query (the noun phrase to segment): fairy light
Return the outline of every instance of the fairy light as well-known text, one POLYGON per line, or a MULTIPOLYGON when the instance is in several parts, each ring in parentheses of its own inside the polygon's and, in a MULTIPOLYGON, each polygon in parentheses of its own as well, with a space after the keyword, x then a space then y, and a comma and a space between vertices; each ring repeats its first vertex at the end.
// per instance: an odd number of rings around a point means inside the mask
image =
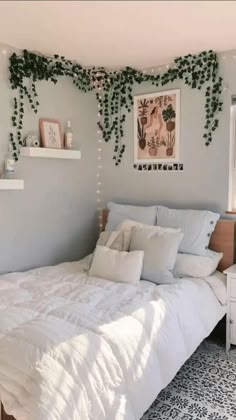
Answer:
MULTIPOLYGON (((102 132, 98 127, 97 132, 97 160, 96 183, 96 192, 97 214, 98 228, 100 232, 102 228, 102 209, 101 205, 102 201, 102 189, 101 172, 103 168, 102 163, 101 165, 102 157, 102 132)), ((96 89, 99 99, 100 100, 102 100, 103 82, 103 80, 96 81, 94 85, 96 89)), ((97 108, 98 110, 97 115, 99 123, 102 119, 102 109, 101 103, 98 102, 97 108)), ((96 75, 97 79, 101 76, 100 72, 97 72, 96 75)))

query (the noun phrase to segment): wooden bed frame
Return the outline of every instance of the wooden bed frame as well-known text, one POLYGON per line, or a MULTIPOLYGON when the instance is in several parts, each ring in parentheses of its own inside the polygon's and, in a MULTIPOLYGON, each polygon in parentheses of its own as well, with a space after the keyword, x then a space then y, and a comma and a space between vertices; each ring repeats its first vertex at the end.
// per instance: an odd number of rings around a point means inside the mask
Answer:
MULTIPOLYGON (((209 248, 212 250, 219 252, 223 252, 224 255, 218 266, 218 270, 222 272, 233 264, 235 260, 235 234, 236 228, 235 230, 236 222, 233 220, 228 220, 220 219, 217 223, 216 227, 211 237, 209 248)), ((4 410, 2 403, 1 408, 0 420, 17 420, 13 416, 7 415, 4 410)), ((106 225, 108 214, 108 210, 104 209, 102 213, 102 227, 104 230, 106 225)))

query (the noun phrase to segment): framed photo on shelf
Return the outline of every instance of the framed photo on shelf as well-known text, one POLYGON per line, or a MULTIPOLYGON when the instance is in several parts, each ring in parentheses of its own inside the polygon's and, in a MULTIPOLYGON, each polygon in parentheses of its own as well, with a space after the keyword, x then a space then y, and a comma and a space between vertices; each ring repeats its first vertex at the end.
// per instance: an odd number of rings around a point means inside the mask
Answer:
POLYGON ((48 148, 60 149, 63 148, 63 139, 61 126, 60 121, 51 119, 40 119, 39 121, 40 133, 43 147, 48 148))
POLYGON ((180 158, 180 90, 170 90, 150 94, 135 96, 134 99, 134 163, 137 164, 161 163, 178 162, 180 158))

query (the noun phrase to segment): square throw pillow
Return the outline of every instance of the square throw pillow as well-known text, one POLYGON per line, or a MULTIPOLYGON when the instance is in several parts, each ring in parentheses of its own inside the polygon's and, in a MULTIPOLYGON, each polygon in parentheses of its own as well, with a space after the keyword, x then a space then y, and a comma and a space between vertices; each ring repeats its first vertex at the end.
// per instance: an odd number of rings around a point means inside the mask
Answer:
POLYGON ((113 249, 119 251, 129 251, 131 238, 131 231, 111 231, 113 232, 107 231, 103 231, 105 232, 101 232, 98 240, 97 243, 98 246, 105 246, 111 249, 113 249))
POLYGON ((144 258, 142 274, 142 279, 151 281, 158 284, 171 283, 175 281, 172 271, 176 261, 179 245, 183 237, 183 235, 179 229, 178 230, 159 227, 137 227, 132 229, 130 251, 139 250, 144 251, 144 258))
POLYGON ((190 277, 201 278, 209 276, 215 272, 219 263, 223 256, 223 253, 214 252, 209 249, 206 256, 202 256, 187 254, 178 253, 175 264, 173 272, 175 277, 190 277))
POLYGON ((97 277, 105 279, 116 282, 135 284, 139 282, 141 276, 143 264, 144 252, 142 251, 127 252, 123 251, 121 252, 105 247, 101 246, 97 246, 95 250, 93 259, 89 273, 90 276, 97 277))
POLYGON ((156 222, 156 218, 157 206, 136 206, 119 204, 111 202, 107 204, 109 211, 107 224, 105 230, 111 231, 116 230, 118 225, 126 219, 130 219, 138 222, 150 225, 154 225, 156 222))
POLYGON ((180 228, 184 235, 183 239, 180 245, 180 252, 190 254, 203 256, 207 254, 208 247, 212 232, 214 231, 216 224, 220 215, 209 211, 187 210, 170 209, 162 206, 158 206, 157 215, 157 225, 159 226, 173 228, 180 228))

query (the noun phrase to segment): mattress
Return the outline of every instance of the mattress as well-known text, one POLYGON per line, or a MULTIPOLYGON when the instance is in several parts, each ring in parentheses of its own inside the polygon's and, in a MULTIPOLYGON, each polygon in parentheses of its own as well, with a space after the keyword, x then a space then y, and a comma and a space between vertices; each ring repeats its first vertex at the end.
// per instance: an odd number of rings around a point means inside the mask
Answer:
POLYGON ((86 270, 87 259, 81 262, 67 263, 52 267, 41 268, 24 273, 7 274, 0 277, 0 393, 6 411, 18 420, 102 420, 106 419, 121 420, 139 420, 160 392, 173 378, 182 365, 190 356, 201 342, 212 330, 225 313, 225 307, 219 300, 224 301, 225 285, 222 275, 216 275, 214 280, 190 279, 177 279, 176 284, 159 286, 143 280, 139 285, 120 284, 97 278, 88 277, 86 270))

